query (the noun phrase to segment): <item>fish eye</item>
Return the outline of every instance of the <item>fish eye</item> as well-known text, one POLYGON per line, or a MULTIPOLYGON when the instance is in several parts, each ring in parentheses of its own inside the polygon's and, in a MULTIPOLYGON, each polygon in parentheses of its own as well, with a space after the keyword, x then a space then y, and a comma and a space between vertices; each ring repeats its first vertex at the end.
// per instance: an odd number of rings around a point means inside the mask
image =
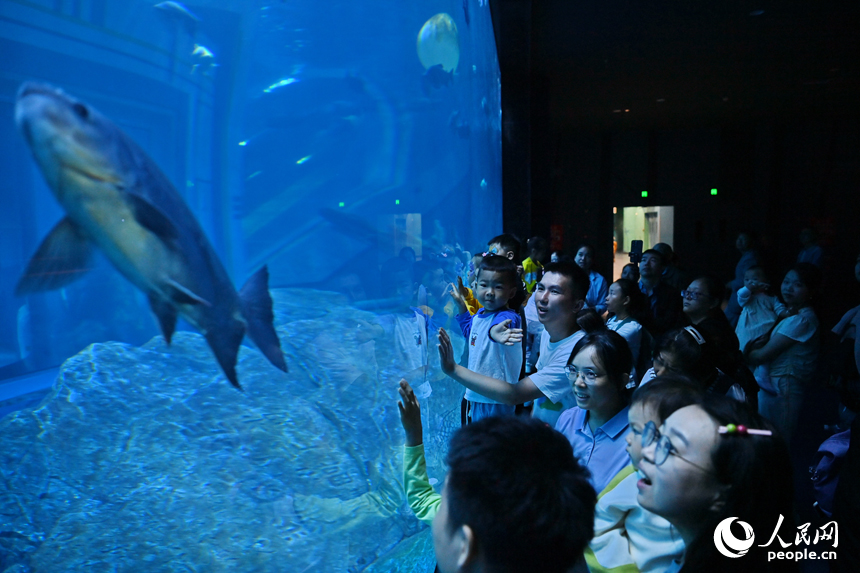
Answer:
POLYGON ((89 115, 88 108, 87 110, 86 106, 80 103, 75 103, 72 107, 73 111, 82 119, 84 120, 88 119, 89 115))

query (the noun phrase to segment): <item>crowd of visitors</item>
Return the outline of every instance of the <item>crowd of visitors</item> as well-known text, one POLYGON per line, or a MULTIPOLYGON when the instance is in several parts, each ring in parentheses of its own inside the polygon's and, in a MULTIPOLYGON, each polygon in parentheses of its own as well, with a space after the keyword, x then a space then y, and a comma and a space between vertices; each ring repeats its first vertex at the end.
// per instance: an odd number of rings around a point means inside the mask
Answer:
MULTIPOLYGON (((773 284, 756 254, 754 235, 742 232, 735 243, 741 254, 733 281, 725 283, 713 275, 687 275, 669 244, 660 243, 642 253, 641 262, 626 265, 621 276, 609 282, 593 269, 595 248, 582 244, 572 256, 548 249, 544 238, 529 239, 527 258, 519 259, 520 244, 512 235, 495 236, 448 287, 452 308, 437 299, 434 321, 441 371, 464 387, 463 427, 452 440, 448 456, 449 473, 441 496, 430 486, 424 466, 419 399, 406 379, 400 382, 401 416, 407 435, 404 482, 411 507, 422 520, 432 523, 439 571, 799 571, 797 550, 808 560, 813 537, 820 559, 832 559, 832 571, 859 571, 860 456, 854 443, 826 468, 836 487, 818 488, 821 517, 833 518, 815 531, 799 520, 795 482, 791 449, 809 393, 834 391, 844 412, 838 429, 848 432, 860 403, 860 306, 849 311, 826 335, 815 309, 822 283, 822 252, 813 232, 805 229, 798 261, 773 284), (465 356, 456 356, 448 330, 459 328, 467 340, 465 356)), ((854 273, 860 282, 860 255, 854 273)))

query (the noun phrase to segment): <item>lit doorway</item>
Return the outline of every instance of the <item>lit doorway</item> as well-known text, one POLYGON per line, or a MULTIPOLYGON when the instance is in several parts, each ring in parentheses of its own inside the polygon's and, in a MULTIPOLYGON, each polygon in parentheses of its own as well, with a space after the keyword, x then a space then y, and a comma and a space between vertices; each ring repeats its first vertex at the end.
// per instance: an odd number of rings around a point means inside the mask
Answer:
POLYGON ((674 206, 632 206, 631 207, 613 208, 614 216, 614 242, 615 248, 613 281, 620 277, 622 269, 629 261, 628 253, 633 240, 643 240, 643 251, 651 248, 658 243, 673 244, 674 222, 674 206))

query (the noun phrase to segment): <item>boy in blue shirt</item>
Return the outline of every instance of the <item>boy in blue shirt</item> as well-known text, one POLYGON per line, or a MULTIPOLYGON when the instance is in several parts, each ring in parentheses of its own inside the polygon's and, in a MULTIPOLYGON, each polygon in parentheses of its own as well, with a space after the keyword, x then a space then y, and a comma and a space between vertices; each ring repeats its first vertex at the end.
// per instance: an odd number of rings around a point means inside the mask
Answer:
MULTIPOLYGON (((475 296, 483 308, 473 316, 469 313, 464 300, 458 289, 452 288, 451 293, 461 312, 456 317, 467 343, 469 354, 468 368, 472 371, 513 384, 519 380, 523 361, 522 342, 505 342, 501 334, 507 328, 522 328, 520 314, 508 307, 508 302, 516 295, 519 281, 516 265, 506 257, 487 254, 476 271, 475 296), (499 339, 493 338, 494 331, 499 339)), ((467 389, 465 393, 467 404, 467 419, 473 422, 486 417, 497 415, 514 415, 516 406, 503 404, 467 389)))

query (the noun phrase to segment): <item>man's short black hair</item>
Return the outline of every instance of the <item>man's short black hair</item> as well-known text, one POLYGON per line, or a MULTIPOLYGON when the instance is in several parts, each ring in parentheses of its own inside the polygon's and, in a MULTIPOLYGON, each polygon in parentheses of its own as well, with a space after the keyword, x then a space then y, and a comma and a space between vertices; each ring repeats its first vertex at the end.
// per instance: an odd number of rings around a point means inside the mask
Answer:
POLYGON ((544 266, 543 275, 545 276, 550 273, 554 273, 559 274, 567 278, 571 283, 576 300, 584 300, 590 288, 590 280, 588 276, 577 264, 564 261, 554 263, 550 263, 544 266))
POLYGON ((648 249, 643 252, 641 256, 647 255, 651 255, 658 259, 661 265, 665 267, 666 265, 666 260, 665 256, 661 252, 657 250, 652 248, 653 249, 648 249))
POLYGON ((521 243, 517 237, 509 233, 505 233, 497 236, 488 241, 487 245, 499 244, 504 251, 513 252, 514 256, 513 261, 520 261, 519 257, 520 253, 521 243))
POLYGON ((562 573, 573 566, 593 536, 596 494, 588 479, 588 472, 575 458, 570 444, 564 436, 539 420, 527 417, 489 417, 461 428, 452 438, 447 458, 449 469, 446 487, 449 532, 467 524, 474 533, 483 558, 493 571, 562 573))
POLYGON ((507 286, 518 286, 518 280, 517 267, 515 263, 507 258, 493 254, 488 254, 481 262, 476 272, 476 276, 479 280, 481 272, 484 271, 499 273, 507 286))

